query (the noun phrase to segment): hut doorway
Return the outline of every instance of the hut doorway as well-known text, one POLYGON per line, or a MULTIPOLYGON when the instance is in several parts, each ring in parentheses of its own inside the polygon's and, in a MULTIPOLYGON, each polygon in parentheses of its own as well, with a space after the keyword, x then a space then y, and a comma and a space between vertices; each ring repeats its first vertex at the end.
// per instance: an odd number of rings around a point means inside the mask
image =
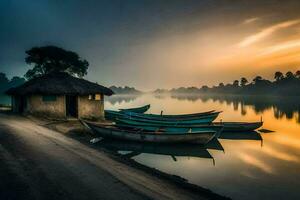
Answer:
POLYGON ((76 117, 77 119, 78 115, 78 105, 77 96, 66 96, 66 116, 69 117, 76 117))
POLYGON ((25 111, 26 105, 27 104, 26 101, 26 97, 22 96, 21 96, 17 98, 16 97, 17 112, 19 113, 23 113, 25 111))

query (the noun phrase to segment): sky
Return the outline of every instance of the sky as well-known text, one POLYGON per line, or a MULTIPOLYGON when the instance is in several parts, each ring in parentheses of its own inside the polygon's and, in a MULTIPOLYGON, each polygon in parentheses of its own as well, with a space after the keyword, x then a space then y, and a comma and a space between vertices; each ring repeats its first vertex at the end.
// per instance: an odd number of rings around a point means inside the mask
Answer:
POLYGON ((300 70, 300 0, 294 0, 201 0, 109 0, 105 1, 79 0, 0 0, 0 71, 7 73, 9 77, 17 75, 22 77, 31 66, 25 64, 25 51, 35 46, 54 45, 77 52, 83 59, 87 59, 90 64, 88 74, 85 78, 107 86, 115 85, 120 86, 128 85, 143 90, 193 86, 200 87, 204 85, 212 86, 222 82, 227 83, 245 76, 251 81, 257 74, 272 80, 274 72, 279 70, 283 72, 300 70))

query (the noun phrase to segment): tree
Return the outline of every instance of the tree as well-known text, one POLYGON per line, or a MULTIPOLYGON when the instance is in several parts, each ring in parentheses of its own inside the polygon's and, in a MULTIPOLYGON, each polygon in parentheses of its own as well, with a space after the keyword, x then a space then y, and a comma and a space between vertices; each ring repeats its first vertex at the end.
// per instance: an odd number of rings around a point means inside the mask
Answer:
POLYGON ((286 78, 289 79, 290 79, 294 78, 294 74, 290 71, 289 70, 286 74, 286 78))
POLYGON ((75 76, 82 77, 87 74, 87 71, 89 64, 86 60, 80 58, 77 53, 70 51, 65 50, 61 48, 54 46, 46 46, 42 47, 34 47, 26 51, 27 56, 25 60, 27 64, 34 64, 33 68, 28 70, 25 76, 28 80, 45 74, 61 72, 66 72, 70 74, 75 76))
POLYGON ((296 71, 294 76, 299 79, 300 79, 300 70, 298 70, 296 71))
POLYGON ((218 87, 222 88, 223 86, 224 88, 224 83, 220 82, 222 83, 219 83, 218 87))
POLYGON ((244 77, 242 77, 240 81, 242 87, 246 85, 248 82, 248 80, 244 77))
POLYGON ((238 87, 239 85, 239 81, 238 80, 234 80, 233 85, 234 87, 238 87))
POLYGON ((262 81, 262 77, 260 76, 256 76, 253 80, 253 81, 255 84, 259 82, 260 81, 262 81))
POLYGON ((206 85, 205 85, 201 87, 201 90, 205 92, 208 91, 209 87, 206 85))
POLYGON ((283 79, 284 77, 283 73, 279 71, 277 71, 276 73, 275 71, 274 78, 277 82, 278 81, 283 79))
POLYGON ((9 83, 9 87, 16 87, 24 83, 25 81, 25 79, 17 76, 14 76, 10 81, 9 83))
POLYGON ((0 72, 0 85, 3 85, 8 83, 9 81, 5 73, 0 72))
POLYGON ((9 80, 8 79, 5 73, 1 73, 0 71, 0 92, 2 92, 7 89, 9 80))

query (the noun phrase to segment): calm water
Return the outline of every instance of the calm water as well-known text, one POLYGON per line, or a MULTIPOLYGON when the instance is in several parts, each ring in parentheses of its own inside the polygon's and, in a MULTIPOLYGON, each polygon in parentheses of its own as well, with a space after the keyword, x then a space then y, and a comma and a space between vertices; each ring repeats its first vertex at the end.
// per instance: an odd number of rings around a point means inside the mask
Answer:
POLYGON ((162 171, 180 176, 186 179, 190 182, 210 189, 218 193, 237 199, 300 199, 300 120, 299 116, 300 110, 300 103, 299 98, 284 98, 278 99, 270 97, 259 98, 257 97, 224 97, 175 96, 164 96, 144 95, 140 96, 113 96, 106 99, 105 105, 106 109, 114 109, 140 106, 146 104, 152 104, 148 113, 159 113, 162 109, 165 114, 188 113, 199 112, 213 109, 224 111, 217 120, 230 121, 259 121, 262 116, 264 123, 264 128, 276 131, 272 133, 231 134, 223 135, 223 139, 219 139, 219 143, 212 144, 206 149, 199 147, 190 147, 185 146, 175 149, 171 147, 159 148, 155 148, 151 146, 131 145, 121 144, 118 148, 122 154, 129 153, 128 155, 138 162, 151 167, 154 167, 162 171))

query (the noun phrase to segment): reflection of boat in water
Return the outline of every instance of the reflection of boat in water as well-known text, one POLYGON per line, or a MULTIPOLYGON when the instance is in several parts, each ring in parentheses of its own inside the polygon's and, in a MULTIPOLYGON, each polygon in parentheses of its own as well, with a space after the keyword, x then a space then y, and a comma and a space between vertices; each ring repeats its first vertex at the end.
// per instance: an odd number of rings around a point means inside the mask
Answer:
POLYGON ((252 131, 248 132, 222 132, 219 137, 219 139, 223 139, 238 140, 258 140, 262 141, 264 139, 261 136, 261 134, 255 131, 252 131))
POLYGON ((209 143, 207 143, 204 147, 208 149, 215 150, 224 151, 224 148, 223 147, 217 138, 212 139, 209 143))
POLYGON ((133 157, 138 155, 142 153, 156 154, 161 155, 167 155, 172 156, 173 159, 176 160, 175 156, 176 157, 193 157, 213 159, 213 158, 206 148, 194 144, 178 144, 174 145, 166 144, 142 143, 136 142, 126 142, 118 140, 105 139, 98 143, 100 146, 112 151, 118 152, 119 151, 129 151, 131 152, 124 155, 122 156, 129 157, 133 157))

